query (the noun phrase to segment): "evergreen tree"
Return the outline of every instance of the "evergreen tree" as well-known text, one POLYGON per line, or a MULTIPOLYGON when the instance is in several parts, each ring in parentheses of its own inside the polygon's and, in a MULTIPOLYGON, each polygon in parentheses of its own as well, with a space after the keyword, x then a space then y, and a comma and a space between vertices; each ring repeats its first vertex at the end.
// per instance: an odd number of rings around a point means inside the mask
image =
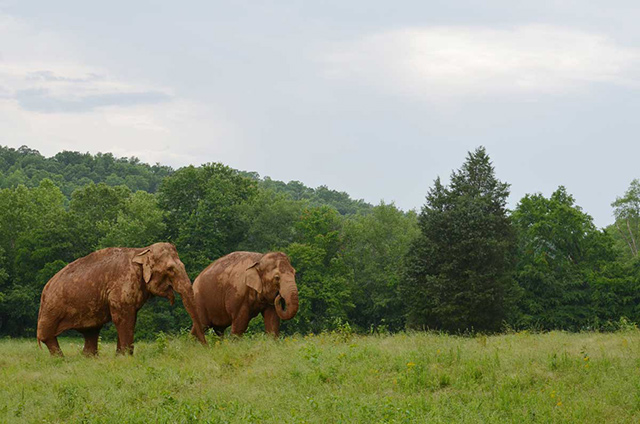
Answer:
POLYGON ((419 217, 420 233, 407 256, 405 280, 401 287, 404 301, 407 307, 407 326, 415 328, 434 328, 449 331, 473 330, 486 331, 497 331, 510 311, 515 290, 512 274, 513 266, 512 254, 515 239, 506 208, 506 201, 509 194, 509 185, 496 179, 491 161, 484 148, 480 147, 469 154, 461 169, 452 173, 450 186, 445 186, 437 179, 426 200, 419 217))

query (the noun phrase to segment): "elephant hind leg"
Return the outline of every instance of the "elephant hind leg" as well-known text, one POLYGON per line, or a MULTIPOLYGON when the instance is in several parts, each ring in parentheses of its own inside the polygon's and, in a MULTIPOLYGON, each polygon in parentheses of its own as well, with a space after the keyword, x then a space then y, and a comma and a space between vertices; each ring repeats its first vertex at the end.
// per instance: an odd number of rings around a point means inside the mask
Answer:
MULTIPOLYGON (((218 337, 223 338, 224 334, 225 331, 227 327, 213 326, 210 327, 218 337)), ((193 325, 191 330, 191 334, 195 336, 196 336, 196 334, 195 325, 193 325)), ((205 326, 204 330, 206 331, 207 327, 205 326)))
POLYGON ((58 356, 62 357, 63 355, 57 339, 57 323, 53 323, 44 321, 39 321, 37 331, 37 339, 39 343, 44 343, 47 347, 49 351, 52 356, 58 356))
POLYGON ((85 337, 85 342, 83 350, 83 354, 86 356, 96 356, 98 353, 98 344, 99 334, 102 327, 95 327, 97 328, 84 329, 79 331, 85 337))
POLYGON ((53 356, 57 356, 61 357, 64 356, 62 352, 58 342, 57 337, 53 336, 51 337, 46 338, 42 339, 38 339, 46 345, 52 357, 53 356))
MULTIPOLYGON (((190 334, 194 336, 195 338, 197 335, 197 333, 195 324, 193 325, 192 326, 192 330, 191 328, 190 334)), ((206 330, 206 326, 203 330, 203 331, 206 330)))

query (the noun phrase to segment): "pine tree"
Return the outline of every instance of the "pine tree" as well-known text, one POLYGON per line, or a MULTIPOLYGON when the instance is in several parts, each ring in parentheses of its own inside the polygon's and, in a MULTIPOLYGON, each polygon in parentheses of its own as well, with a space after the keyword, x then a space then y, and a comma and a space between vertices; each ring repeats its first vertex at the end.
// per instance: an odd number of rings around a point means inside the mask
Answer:
POLYGON ((515 237, 506 209, 506 203, 509 192, 509 184, 500 181, 495 177, 494 168, 483 146, 468 154, 462 169, 452 172, 450 186, 444 186, 438 178, 429 192, 419 217, 420 235, 413 244, 406 261, 406 278, 401 288, 407 309, 407 326, 415 328, 431 328, 449 331, 494 331, 499 329, 510 310, 516 287, 512 278, 515 237))

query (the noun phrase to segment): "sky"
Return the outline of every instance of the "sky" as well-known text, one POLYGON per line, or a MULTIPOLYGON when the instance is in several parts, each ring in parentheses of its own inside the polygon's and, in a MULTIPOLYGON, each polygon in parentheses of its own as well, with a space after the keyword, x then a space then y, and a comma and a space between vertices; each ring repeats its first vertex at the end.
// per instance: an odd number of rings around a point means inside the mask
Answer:
POLYGON ((549 195, 562 184, 599 227, 613 223, 611 203, 640 175, 640 24, 639 1, 558 1, 515 2, 511 0, 453 1, 233 1, 50 1, 0 0, 0 145, 18 147, 25 144, 49 157, 62 150, 105 152, 178 167, 215 161, 283 181, 298 180, 311 187, 326 185, 372 203, 393 202, 404 210, 420 208, 436 176, 446 181, 452 170, 460 168, 468 151, 484 145, 493 161, 498 178, 511 184, 510 208, 528 192, 549 195))

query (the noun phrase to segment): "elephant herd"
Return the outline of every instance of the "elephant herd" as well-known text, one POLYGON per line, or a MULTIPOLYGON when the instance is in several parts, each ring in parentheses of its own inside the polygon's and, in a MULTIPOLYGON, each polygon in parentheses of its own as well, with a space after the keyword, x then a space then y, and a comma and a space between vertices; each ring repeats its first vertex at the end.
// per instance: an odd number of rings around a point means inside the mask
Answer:
POLYGON ((298 309, 298 293, 295 281, 295 272, 287 256, 280 251, 264 254, 249 252, 235 252, 218 259, 201 272, 192 285, 175 247, 169 243, 157 243, 144 248, 107 248, 92 253, 69 264, 52 277, 45 286, 42 293, 37 328, 37 343, 44 343, 52 355, 63 355, 56 337, 66 330, 75 329, 85 337, 83 353, 87 355, 97 355, 99 331, 107 323, 112 320, 117 331, 117 353, 132 353, 137 312, 151 296, 162 296, 174 304, 174 291, 180 294, 183 303, 193 322, 191 333, 205 346, 204 330, 210 328, 220 336, 230 325, 232 335, 243 335, 251 319, 262 313, 266 332, 278 335, 280 322, 294 317, 298 309))

